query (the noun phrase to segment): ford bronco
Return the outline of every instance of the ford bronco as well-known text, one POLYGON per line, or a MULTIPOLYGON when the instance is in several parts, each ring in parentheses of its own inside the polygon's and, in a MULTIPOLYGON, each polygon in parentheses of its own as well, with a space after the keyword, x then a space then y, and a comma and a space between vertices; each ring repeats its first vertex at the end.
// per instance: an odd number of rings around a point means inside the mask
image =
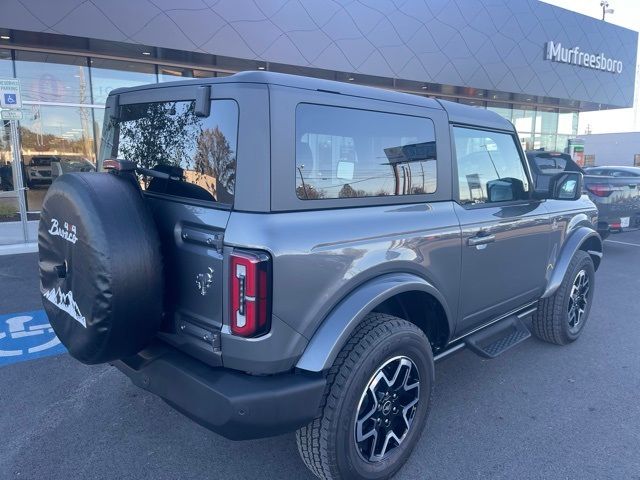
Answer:
POLYGON ((263 72, 246 72, 223 78, 190 80, 115 90, 107 99, 98 172, 68 173, 56 179, 45 197, 39 231, 39 254, 43 303, 54 330, 74 358, 87 364, 112 363, 133 381, 200 424, 231 439, 250 439, 294 431, 303 462, 320 478, 387 479, 403 465, 419 439, 431 405, 435 362, 465 347, 490 359, 531 336, 560 346, 575 341, 583 331, 593 301, 595 277, 603 253, 595 206, 582 192, 582 173, 562 171, 541 181, 533 177, 512 124, 493 112, 420 96, 324 80, 263 72))

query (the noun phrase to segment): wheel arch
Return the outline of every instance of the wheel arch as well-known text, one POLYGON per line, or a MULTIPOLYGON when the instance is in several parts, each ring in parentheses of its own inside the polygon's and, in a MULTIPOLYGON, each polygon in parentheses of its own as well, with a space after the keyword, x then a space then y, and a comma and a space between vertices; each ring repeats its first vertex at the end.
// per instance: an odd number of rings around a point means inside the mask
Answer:
POLYGON ((559 254, 549 277, 546 288, 541 298, 547 298, 553 295, 557 290, 561 284, 571 261, 577 251, 584 251, 590 255, 593 261, 595 270, 599 267, 603 253, 602 240, 599 234, 590 227, 580 226, 568 236, 562 249, 559 254))
POLYGON ((303 354, 296 364, 296 368, 314 372, 319 372, 330 368, 341 349, 357 326, 371 312, 389 313, 415 323, 419 327, 428 335, 437 328, 446 328, 446 334, 441 333, 437 340, 430 338, 430 342, 446 343, 453 329, 452 318, 445 298, 433 284, 415 274, 405 273, 393 273, 382 275, 366 282, 345 296, 323 321, 312 337, 303 354), (428 308, 417 314, 415 307, 409 306, 415 301, 426 301, 428 308), (439 316, 430 322, 429 312, 438 312, 439 316))

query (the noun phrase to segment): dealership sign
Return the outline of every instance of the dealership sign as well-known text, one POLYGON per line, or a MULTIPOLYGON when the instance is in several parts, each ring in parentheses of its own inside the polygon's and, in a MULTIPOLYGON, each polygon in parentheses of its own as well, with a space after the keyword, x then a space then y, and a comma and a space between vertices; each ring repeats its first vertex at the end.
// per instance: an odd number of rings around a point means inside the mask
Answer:
POLYGON ((621 61, 607 57, 604 53, 596 54, 581 51, 580 47, 576 46, 572 48, 563 47, 561 43, 557 43, 549 40, 546 44, 546 54, 545 59, 562 63, 566 63, 585 67, 597 70, 605 71, 613 73, 621 73, 623 68, 623 63, 621 61))

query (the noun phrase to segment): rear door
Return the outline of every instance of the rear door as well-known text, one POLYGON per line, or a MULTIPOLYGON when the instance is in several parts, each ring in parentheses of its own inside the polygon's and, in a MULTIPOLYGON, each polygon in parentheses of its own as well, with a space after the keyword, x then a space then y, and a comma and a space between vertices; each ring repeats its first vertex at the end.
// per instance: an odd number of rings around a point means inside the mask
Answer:
POLYGON ((222 326, 225 300, 223 243, 225 230, 235 201, 238 158, 238 138, 241 98, 237 85, 228 84, 208 86, 201 85, 152 88, 128 92, 109 99, 100 159, 118 158, 136 162, 138 166, 149 170, 148 174, 138 175, 138 180, 154 216, 162 244, 164 265, 158 265, 158 273, 163 272, 165 279, 165 318, 163 324, 164 338, 212 364, 219 362, 219 332, 222 326), (199 111, 205 95, 210 106, 208 114, 199 111))
POLYGON ((506 313, 538 298, 545 284, 545 274, 549 255, 550 219, 543 202, 530 198, 532 186, 514 133, 455 126, 451 128, 454 141, 457 175, 457 203, 455 207, 462 229, 462 263, 459 334, 469 330, 491 319, 506 313))

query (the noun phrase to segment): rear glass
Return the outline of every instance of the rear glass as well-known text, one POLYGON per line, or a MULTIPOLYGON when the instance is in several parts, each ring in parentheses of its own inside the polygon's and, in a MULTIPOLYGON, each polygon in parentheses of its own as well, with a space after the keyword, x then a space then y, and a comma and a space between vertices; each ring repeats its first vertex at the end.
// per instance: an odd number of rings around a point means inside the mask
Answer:
POLYGON ((567 160, 559 156, 535 156, 534 161, 537 167, 544 173, 555 173, 564 172, 567 165, 567 160))
POLYGON ((112 142, 101 147, 107 158, 115 158, 133 161, 140 167, 155 170, 169 175, 169 179, 144 176, 140 178, 141 187, 150 192, 228 204, 232 204, 235 190, 238 117, 238 107, 234 100, 213 100, 208 118, 195 116, 195 101, 175 101, 122 105, 118 125, 109 125, 103 142, 112 142))
POLYGON ((423 194, 436 192, 436 147, 434 125, 430 119, 403 115, 301 103, 296 110, 296 195, 302 200, 423 194))

